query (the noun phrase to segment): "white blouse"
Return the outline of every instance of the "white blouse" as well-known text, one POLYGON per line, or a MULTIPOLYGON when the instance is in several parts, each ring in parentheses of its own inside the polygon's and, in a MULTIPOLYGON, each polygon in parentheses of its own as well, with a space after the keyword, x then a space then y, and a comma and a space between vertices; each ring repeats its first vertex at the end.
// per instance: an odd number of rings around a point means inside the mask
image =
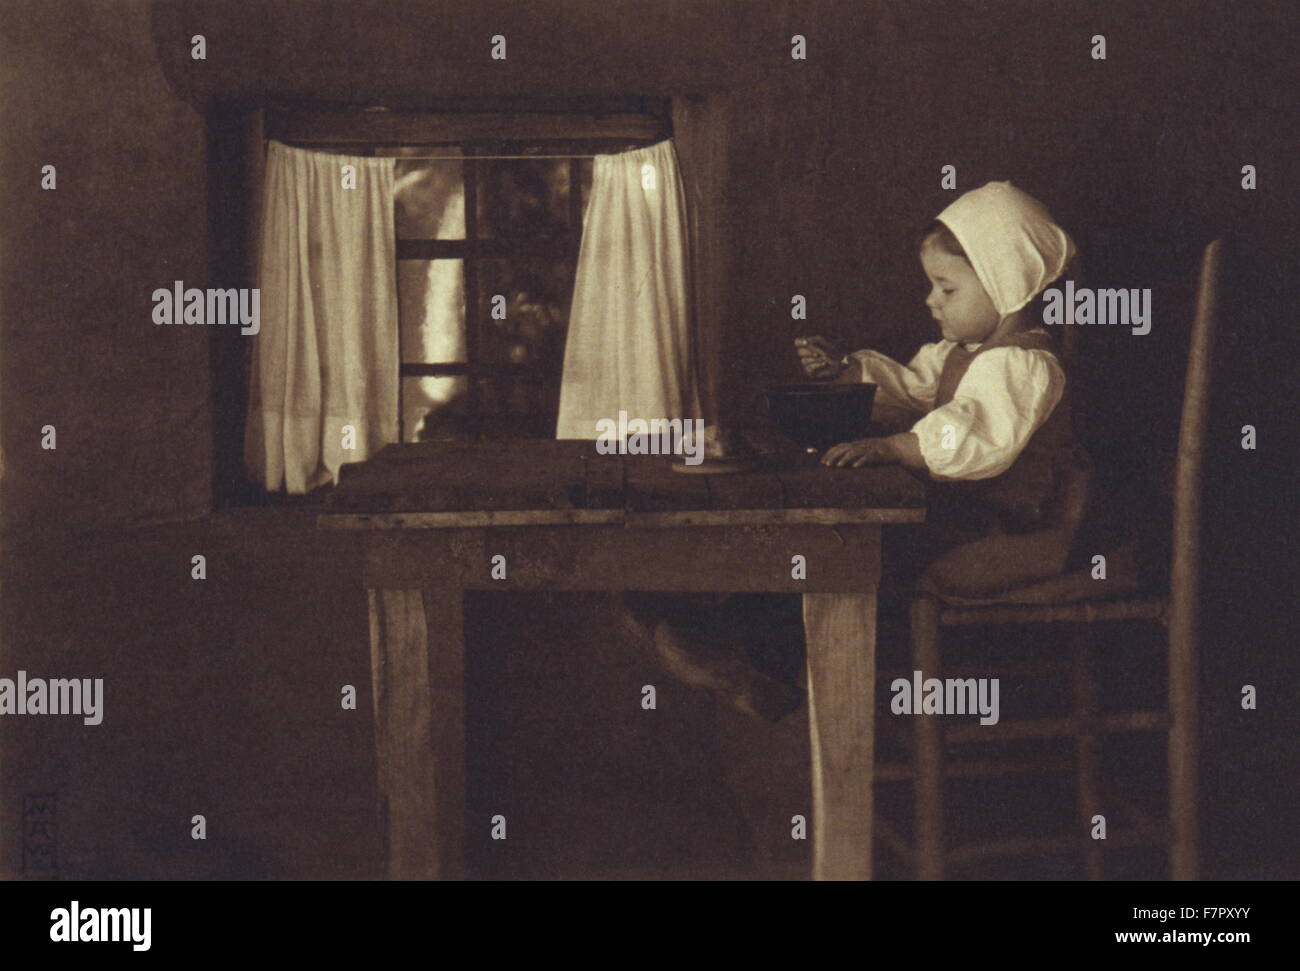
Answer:
POLYGON ((985 479, 999 475, 1010 468, 1036 430, 1047 420, 1063 394, 1066 376, 1055 356, 1046 351, 1010 346, 993 348, 973 358, 949 403, 940 408, 933 408, 943 364, 956 342, 944 340, 922 346, 907 367, 876 351, 861 350, 848 355, 861 363, 864 381, 877 383, 876 401, 923 415, 910 429, 919 439, 921 454, 932 478, 942 480, 985 479))

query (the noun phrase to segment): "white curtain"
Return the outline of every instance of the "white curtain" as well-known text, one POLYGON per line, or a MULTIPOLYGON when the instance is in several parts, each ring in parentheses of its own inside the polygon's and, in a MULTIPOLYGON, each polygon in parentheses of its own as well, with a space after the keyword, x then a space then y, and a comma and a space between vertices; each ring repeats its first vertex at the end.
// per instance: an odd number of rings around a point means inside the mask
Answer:
POLYGON ((592 187, 584 222, 567 338, 556 435, 559 439, 596 439, 596 422, 604 417, 617 421, 621 409, 632 419, 702 418, 695 368, 689 298, 686 205, 672 139, 633 151, 595 157, 592 187))
POLYGON ((268 489, 301 493, 336 479, 342 464, 364 460, 398 437, 398 313, 394 219, 394 159, 327 154, 297 149, 272 141, 268 148, 259 273, 261 323, 254 340, 249 417, 246 428, 246 458, 250 475, 268 489))

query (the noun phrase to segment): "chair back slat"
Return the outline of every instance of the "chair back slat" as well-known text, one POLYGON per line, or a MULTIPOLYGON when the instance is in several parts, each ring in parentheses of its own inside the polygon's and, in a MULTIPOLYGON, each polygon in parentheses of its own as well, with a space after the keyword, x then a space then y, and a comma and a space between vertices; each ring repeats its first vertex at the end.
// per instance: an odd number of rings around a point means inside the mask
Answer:
POLYGON ((1180 621, 1188 633, 1194 636, 1199 596, 1200 512, 1209 404, 1212 348, 1216 326, 1221 262, 1222 240, 1215 240, 1206 247, 1202 257, 1187 365, 1175 471, 1172 552, 1170 581, 1171 621, 1180 621))
POLYGON ((1198 872, 1197 767, 1197 663, 1200 605, 1200 538, 1201 500, 1210 392, 1211 359, 1217 316, 1221 262, 1222 240, 1215 240, 1206 247, 1202 260, 1189 351, 1175 472, 1172 551, 1168 624, 1169 646, 1169 709, 1171 724, 1168 742, 1168 769, 1171 831, 1170 850, 1171 877, 1175 880, 1196 880, 1198 872))

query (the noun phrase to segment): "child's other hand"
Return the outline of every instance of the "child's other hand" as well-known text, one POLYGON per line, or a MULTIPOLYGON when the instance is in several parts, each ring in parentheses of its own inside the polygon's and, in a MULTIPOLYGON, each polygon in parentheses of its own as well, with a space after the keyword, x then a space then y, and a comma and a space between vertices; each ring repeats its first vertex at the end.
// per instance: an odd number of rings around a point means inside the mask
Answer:
POLYGON ((821 459, 821 464, 836 467, 848 467, 857 468, 865 465, 893 463, 899 460, 887 438, 865 438, 858 440, 837 444, 826 451, 821 459))
POLYGON ((815 380, 824 380, 834 378, 846 368, 840 362, 845 355, 834 343, 822 336, 796 337, 794 344, 805 374, 815 380))

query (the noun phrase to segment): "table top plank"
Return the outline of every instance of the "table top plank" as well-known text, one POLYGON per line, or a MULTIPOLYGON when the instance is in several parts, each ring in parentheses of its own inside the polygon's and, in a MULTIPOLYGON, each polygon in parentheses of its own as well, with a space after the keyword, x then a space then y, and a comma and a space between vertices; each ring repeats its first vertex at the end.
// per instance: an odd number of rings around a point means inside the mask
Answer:
POLYGON ((854 509, 867 507, 912 508, 924 506, 924 490, 919 481, 898 466, 878 466, 855 469, 823 466, 817 463, 777 471, 785 494, 786 509, 809 508, 839 508, 854 509))
POLYGON ((781 509, 785 507, 785 493, 778 475, 772 470, 760 469, 750 473, 700 476, 705 480, 709 493, 709 508, 715 511, 724 510, 781 509))
POLYGON ((924 522, 924 509, 852 508, 790 509, 683 510, 651 512, 628 511, 622 521, 629 527, 730 526, 795 525, 817 525, 832 526, 852 524, 898 524, 924 522))
POLYGON ((602 509, 622 509, 624 504, 625 484, 625 467, 622 455, 595 454, 593 449, 593 454, 582 456, 585 488, 585 497, 584 508, 591 510, 602 509))
POLYGON ((523 460, 525 463, 538 460, 577 459, 598 454, 593 440, 513 439, 508 441, 492 441, 480 443, 457 441, 425 441, 388 444, 366 462, 345 467, 341 477, 346 478, 349 471, 354 472, 379 464, 395 464, 408 465, 434 462, 445 463, 453 460, 466 461, 491 461, 497 456, 523 460))
POLYGON ((924 518, 924 490, 919 480, 897 466, 838 469, 821 466, 814 455, 767 456, 754 471, 721 475, 684 474, 672 470, 672 456, 601 455, 591 441, 537 439, 469 444, 431 442, 388 446, 370 461, 349 468, 329 497, 318 525, 360 529, 622 522, 644 525, 756 525, 762 523, 917 522, 924 518))
POLYGON ((625 480, 624 503, 628 512, 666 512, 709 508, 709 490, 704 476, 676 473, 670 468, 673 460, 670 456, 624 456, 625 480))
POLYGON ((368 463, 343 467, 350 470, 327 501, 329 512, 439 512, 517 510, 566 510, 586 508, 587 476, 583 445, 593 443, 524 440, 517 448, 514 443, 494 443, 488 446, 468 446, 457 443, 426 442, 386 447, 368 463))

